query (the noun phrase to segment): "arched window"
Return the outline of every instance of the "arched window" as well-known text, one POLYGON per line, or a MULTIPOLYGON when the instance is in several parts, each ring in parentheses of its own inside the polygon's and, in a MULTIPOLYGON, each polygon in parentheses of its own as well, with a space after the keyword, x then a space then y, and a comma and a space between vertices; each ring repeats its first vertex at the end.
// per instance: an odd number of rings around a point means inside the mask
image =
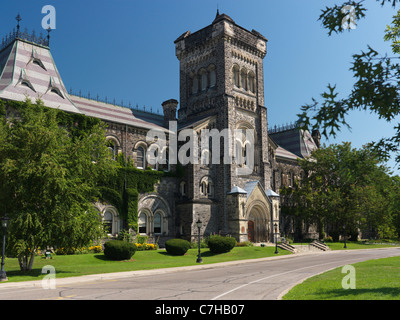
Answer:
POLYGON ((194 75, 192 79, 192 94, 194 94, 198 93, 198 89, 199 85, 197 75, 194 75))
POLYGON ((233 69, 232 73, 233 71, 233 80, 234 86, 238 88, 240 87, 240 83, 239 68, 237 65, 234 65, 233 69))
POLYGON ((112 212, 108 211, 107 210, 104 214, 104 218, 103 223, 105 231, 109 234, 112 234, 113 232, 113 216, 112 212))
POLYGON ((145 151, 144 147, 140 146, 137 148, 136 157, 136 167, 139 168, 145 168, 145 151))
POLYGON ((150 145, 147 150, 146 153, 147 158, 146 165, 151 167, 154 170, 158 170, 159 160, 159 146, 155 143, 151 145, 150 145))
POLYGON ((254 151, 255 145, 254 128, 250 124, 246 123, 241 123, 235 131, 235 144, 236 150, 235 154, 236 158, 236 164, 243 166, 248 166, 254 163, 254 157, 255 159, 254 151))
POLYGON ((165 148, 162 153, 160 161, 160 169, 164 171, 168 171, 170 170, 169 161, 169 149, 167 148, 165 148))
POLYGON ((139 233, 142 234, 146 234, 147 232, 147 214, 145 212, 141 212, 139 215, 138 223, 139 227, 139 233))
POLYGON ((200 190, 202 195, 206 195, 207 193, 207 184, 204 180, 201 184, 201 190, 200 190))
POLYGON ((289 187, 293 187, 294 185, 294 175, 292 171, 291 170, 288 174, 289 182, 289 187))
POLYGON ((243 68, 241 71, 241 88, 245 90, 247 90, 247 74, 246 69, 243 68))
POLYGON ((214 195, 214 185, 210 177, 208 176, 206 176, 202 178, 200 184, 200 194, 204 196, 213 197, 214 195))
POLYGON ((184 181, 183 180, 180 184, 180 192, 182 196, 185 196, 187 192, 186 187, 186 182, 184 181))
POLYGON ((207 192, 208 196, 213 197, 214 193, 214 186, 212 182, 213 181, 209 181, 208 185, 207 186, 207 192))
POLYGON ((201 90, 204 91, 207 89, 208 83, 207 74, 206 70, 202 70, 201 73, 201 90))
POLYGON ((216 71, 214 66, 211 66, 209 70, 211 71, 209 71, 210 83, 210 88, 214 87, 216 84, 216 71))
POLYGON ((118 146, 115 140, 113 139, 108 139, 107 141, 107 145, 110 155, 113 160, 116 160, 118 152, 118 146))
POLYGON ((202 150, 201 157, 201 164, 204 166, 208 166, 210 163, 210 153, 208 149, 204 149, 206 150, 202 150))
POLYGON ((249 75, 248 80, 249 90, 251 93, 255 93, 255 76, 253 72, 250 72, 249 75))
POLYGON ((154 215, 154 233, 157 234, 161 234, 162 232, 162 217, 160 213, 156 212, 154 215))
POLYGON ((235 154, 236 164, 241 165, 242 165, 244 161, 243 156, 243 148, 242 141, 238 139, 236 139, 235 142, 235 154))

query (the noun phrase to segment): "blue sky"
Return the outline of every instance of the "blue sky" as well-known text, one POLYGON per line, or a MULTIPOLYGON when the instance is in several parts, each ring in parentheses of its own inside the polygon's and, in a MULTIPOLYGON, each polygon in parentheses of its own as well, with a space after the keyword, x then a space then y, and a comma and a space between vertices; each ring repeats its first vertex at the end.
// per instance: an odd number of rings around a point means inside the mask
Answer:
MULTIPOLYGON (((322 8, 343 1, 289 0, 283 1, 261 0, 204 0, 200 1, 184 0, 75 0, 63 1, 19 0, 3 3, 0 15, 0 35, 10 31, 16 24, 15 18, 18 13, 22 15, 21 28, 35 29, 37 34, 42 33, 41 23, 44 16, 41 12, 43 6, 50 4, 56 8, 56 30, 51 32, 51 51, 67 89, 92 95, 117 101, 161 111, 161 102, 173 98, 179 100, 179 65, 175 53, 174 40, 187 30, 194 32, 212 23, 218 6, 221 13, 225 13, 232 17, 236 23, 249 30, 256 29, 268 39, 268 53, 264 60, 265 101, 270 126, 295 122, 301 106, 325 91, 328 83, 336 84, 339 92, 344 95, 350 92, 353 83, 352 74, 349 70, 352 55, 367 49, 367 45, 382 53, 391 53, 390 44, 383 41, 385 26, 390 23, 396 11, 389 5, 382 7, 375 1, 368 1, 367 17, 357 22, 356 29, 329 37, 318 19, 322 8)), ((357 148, 368 142, 393 135, 393 124, 389 124, 366 112, 357 111, 350 114, 348 120, 353 130, 344 129, 335 139, 323 140, 326 144, 350 141, 357 148)))

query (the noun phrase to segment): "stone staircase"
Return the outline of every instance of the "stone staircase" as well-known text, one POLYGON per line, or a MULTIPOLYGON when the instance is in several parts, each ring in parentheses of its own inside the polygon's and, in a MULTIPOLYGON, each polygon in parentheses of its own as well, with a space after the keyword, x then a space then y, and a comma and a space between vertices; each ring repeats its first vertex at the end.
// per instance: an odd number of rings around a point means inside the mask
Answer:
POLYGON ((277 245, 278 248, 289 251, 289 252, 296 253, 296 249, 295 246, 290 245, 289 243, 283 242, 277 245))
POLYGON ((321 242, 317 240, 314 240, 314 241, 307 245, 291 245, 287 243, 283 242, 279 244, 278 243, 278 248, 294 253, 318 252, 325 251, 329 251, 330 249, 328 246, 321 242))
POLYGON ((314 241, 310 243, 310 247, 311 246, 320 250, 325 251, 329 251, 330 249, 326 244, 320 241, 316 240, 314 240, 314 241))

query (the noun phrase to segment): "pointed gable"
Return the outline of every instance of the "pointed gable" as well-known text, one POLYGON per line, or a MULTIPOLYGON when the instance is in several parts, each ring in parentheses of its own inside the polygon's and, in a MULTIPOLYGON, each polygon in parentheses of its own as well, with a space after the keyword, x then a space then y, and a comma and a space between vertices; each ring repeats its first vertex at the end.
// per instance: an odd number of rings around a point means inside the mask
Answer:
POLYGON ((255 199, 263 198, 270 203, 271 201, 272 200, 268 197, 278 197, 280 196, 271 190, 267 190, 267 192, 265 191, 260 182, 261 181, 251 181, 246 183, 245 187, 243 189, 247 194, 247 198, 248 202, 250 202, 255 199))

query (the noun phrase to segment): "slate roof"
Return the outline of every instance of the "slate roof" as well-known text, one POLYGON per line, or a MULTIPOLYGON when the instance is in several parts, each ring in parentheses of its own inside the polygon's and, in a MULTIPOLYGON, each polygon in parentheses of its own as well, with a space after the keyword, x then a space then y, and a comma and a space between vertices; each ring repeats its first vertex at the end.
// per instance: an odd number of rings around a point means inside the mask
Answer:
POLYGON ((84 98, 77 96, 71 95, 71 100, 78 109, 87 116, 103 119, 101 120, 118 123, 145 129, 158 129, 162 131, 169 131, 162 126, 162 122, 156 117, 150 118, 152 116, 141 113, 137 111, 136 116, 134 110, 130 108, 122 107, 94 100, 84 98))
POLYGON ((234 186, 228 194, 247 194, 247 191, 237 186, 234 186))
POLYGON ((295 156, 302 158, 307 158, 311 156, 312 151, 317 149, 317 146, 314 141, 309 131, 305 131, 297 128, 291 128, 293 129, 272 132, 268 134, 281 149, 277 150, 281 156, 285 156, 291 158, 295 156))
POLYGON ((22 101, 29 97, 33 100, 40 98, 46 106, 53 108, 58 108, 65 111, 77 113, 82 113, 70 100, 67 92, 51 55, 49 48, 32 44, 28 42, 20 40, 16 40, 0 52, 1 67, 0 88, 0 98, 9 100, 22 101))
POLYGON ((106 121, 125 124, 136 127, 146 129, 157 129, 165 132, 169 131, 162 126, 163 120, 163 116, 141 111, 114 105, 69 94, 67 91, 48 47, 27 41, 18 38, 5 47, 0 52, 0 99, 19 101, 24 101, 28 96, 33 102, 40 97, 45 106, 62 110, 68 112, 82 114, 100 119, 106 121))

